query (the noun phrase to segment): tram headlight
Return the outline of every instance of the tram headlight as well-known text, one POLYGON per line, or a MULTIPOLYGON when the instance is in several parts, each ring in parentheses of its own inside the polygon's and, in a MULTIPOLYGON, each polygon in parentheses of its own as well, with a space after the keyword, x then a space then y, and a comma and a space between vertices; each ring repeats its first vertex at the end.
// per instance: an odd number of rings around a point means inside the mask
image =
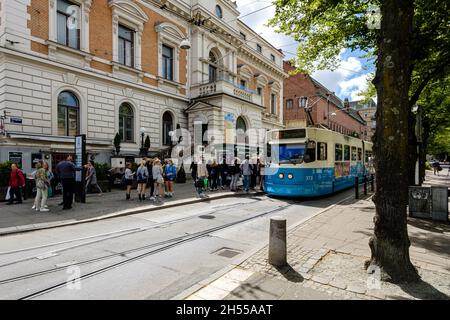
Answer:
POLYGON ((293 174, 289 173, 291 174, 288 174, 288 179, 291 180, 294 178, 293 174))
POLYGON ((280 173, 279 176, 280 179, 284 179, 284 174, 282 173, 280 173))

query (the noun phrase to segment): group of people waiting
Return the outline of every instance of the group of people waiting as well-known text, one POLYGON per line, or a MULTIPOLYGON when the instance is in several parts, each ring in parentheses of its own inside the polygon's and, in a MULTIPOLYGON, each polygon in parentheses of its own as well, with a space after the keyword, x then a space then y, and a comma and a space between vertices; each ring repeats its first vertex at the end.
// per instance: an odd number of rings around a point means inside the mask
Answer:
MULTIPOLYGON (((35 169, 29 177, 35 181, 36 194, 32 209, 41 212, 48 212, 49 210, 47 203, 48 197, 53 195, 52 182, 55 176, 49 168, 49 164, 42 160, 35 163, 35 169)), ((72 156, 69 155, 66 159, 58 163, 56 167, 55 173, 62 185, 63 200, 59 205, 63 205, 63 210, 68 210, 72 209, 73 200, 75 188, 75 178, 76 170, 72 156)), ((14 162, 11 166, 9 185, 8 205, 16 204, 22 204, 22 193, 25 188, 25 175, 14 162)), ((103 192, 97 183, 96 173, 93 161, 89 161, 85 166, 86 172, 86 182, 85 186, 86 192, 89 187, 95 187, 100 194, 103 192)))
POLYGON ((211 160, 206 162, 204 158, 200 158, 198 162, 192 162, 190 168, 192 177, 194 180, 197 193, 199 197, 205 197, 205 191, 216 191, 219 187, 223 190, 228 187, 232 191, 238 191, 238 183, 241 177, 243 177, 243 190, 248 193, 250 190, 254 190, 258 184, 260 190, 263 190, 264 178, 264 164, 258 159, 252 161, 247 155, 242 162, 236 157, 232 163, 228 165, 226 159, 223 159, 222 163, 218 164, 216 160, 211 160))
POLYGON ((131 163, 127 163, 125 173, 123 177, 123 184, 126 185, 126 200, 131 200, 131 192, 133 185, 133 181, 137 180, 137 189, 139 200, 142 201, 146 200, 146 189, 150 187, 149 198, 151 201, 162 202, 164 197, 171 198, 174 196, 174 182, 176 178, 177 172, 176 166, 174 165, 172 160, 162 162, 160 159, 156 158, 152 159, 148 158, 144 158, 135 172, 133 172, 131 163))
MULTIPOLYGON (((52 195, 51 182, 54 178, 53 174, 49 169, 48 163, 44 161, 38 161, 35 166, 35 170, 31 176, 35 180, 36 190, 36 195, 32 209, 41 212, 48 212, 47 200, 49 195, 52 195)), ((9 183, 9 192, 7 205, 18 204, 22 204, 22 193, 25 189, 26 186, 25 175, 18 167, 16 163, 11 164, 11 169, 9 183)))
MULTIPOLYGON (((206 197, 205 192, 228 188, 232 191, 238 191, 238 183, 243 177, 243 190, 247 193, 258 185, 260 190, 263 190, 264 180, 264 165, 259 159, 251 161, 247 155, 242 162, 237 158, 229 165, 225 159, 220 163, 215 160, 206 161, 202 156, 197 162, 192 162, 190 167, 196 190, 199 197, 206 197)), ((171 199, 174 195, 174 182, 177 176, 177 169, 172 160, 162 161, 157 158, 144 158, 133 173, 132 163, 126 163, 126 168, 121 182, 126 188, 126 200, 130 200, 133 186, 136 179, 139 200, 144 201, 147 197, 147 188, 151 189, 148 196, 151 201, 162 202, 164 197, 171 199)), ((64 161, 59 162, 54 175, 45 161, 36 162, 35 170, 30 176, 35 180, 36 190, 36 195, 32 209, 41 212, 49 211, 47 203, 48 196, 52 194, 52 181, 56 176, 60 181, 62 185, 63 201, 59 204, 63 206, 63 210, 68 210, 72 208, 74 193, 76 168, 73 162, 73 158, 69 155, 64 161)), ((12 164, 9 183, 10 189, 7 204, 22 203, 21 193, 25 186, 25 175, 16 164, 12 164)), ((89 187, 94 188, 101 195, 102 191, 98 183, 94 163, 90 160, 85 166, 86 174, 85 187, 87 192, 89 187)))

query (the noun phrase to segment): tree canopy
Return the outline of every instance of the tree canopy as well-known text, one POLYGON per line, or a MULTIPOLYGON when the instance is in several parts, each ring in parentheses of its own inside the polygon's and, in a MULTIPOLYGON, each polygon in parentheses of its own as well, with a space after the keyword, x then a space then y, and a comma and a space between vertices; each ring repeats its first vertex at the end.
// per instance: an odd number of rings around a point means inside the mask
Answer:
MULTIPOLYGON (((380 5, 380 0, 275 0, 276 8, 275 16, 269 21, 269 25, 276 28, 277 32, 290 36, 299 42, 295 64, 300 71, 310 73, 316 70, 335 69, 339 66, 339 54, 345 49, 365 51, 369 57, 376 57, 378 32, 376 18, 379 13, 376 8, 380 5)), ((442 0, 414 0, 414 9, 412 55, 411 60, 413 71, 410 98, 410 106, 415 104, 428 83, 441 79, 450 73, 450 22, 448 12, 450 12, 450 1, 442 0)), ((368 92, 373 94, 373 89, 368 92)))

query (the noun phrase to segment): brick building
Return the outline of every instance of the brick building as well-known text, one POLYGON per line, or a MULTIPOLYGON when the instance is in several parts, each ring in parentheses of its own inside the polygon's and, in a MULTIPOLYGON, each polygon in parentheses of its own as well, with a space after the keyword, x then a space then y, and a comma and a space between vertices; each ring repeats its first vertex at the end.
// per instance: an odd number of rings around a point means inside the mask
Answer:
POLYGON ((375 133, 376 123, 376 118, 377 104, 372 98, 367 101, 360 100, 358 101, 353 101, 349 103, 350 108, 358 112, 362 118, 366 121, 368 130, 368 138, 370 141, 375 133))
MULTIPOLYGON (((287 128, 302 127, 308 125, 321 125, 330 128, 330 129, 347 135, 358 134, 361 138, 366 138, 367 127, 366 123, 356 111, 344 108, 344 103, 333 93, 309 75, 299 73, 289 76, 284 83, 284 121, 287 128), (308 118, 305 109, 301 107, 301 97, 307 97, 308 105, 311 109, 311 119, 308 118)), ((287 74, 295 70, 288 62, 284 62, 284 69, 287 74)))
POLYGON ((20 156, 25 170, 30 171, 32 159, 43 157, 53 164, 74 148, 74 134, 87 134, 87 152, 98 161, 108 163, 113 149, 112 140, 118 131, 122 136, 121 154, 132 156, 138 156, 141 140, 140 128, 144 128, 151 141, 151 151, 159 152, 170 149, 171 139, 170 132, 179 126, 192 131, 194 124, 200 124, 210 132, 216 131, 216 137, 222 135, 226 126, 248 129, 267 129, 283 127, 283 81, 286 76, 283 70, 283 54, 239 20, 236 4, 229 0, 132 0, 32 0, 8 1, 0 2, 0 114, 8 113, 0 139, 0 162, 20 156), (179 45, 187 40, 191 43, 189 50, 179 45))

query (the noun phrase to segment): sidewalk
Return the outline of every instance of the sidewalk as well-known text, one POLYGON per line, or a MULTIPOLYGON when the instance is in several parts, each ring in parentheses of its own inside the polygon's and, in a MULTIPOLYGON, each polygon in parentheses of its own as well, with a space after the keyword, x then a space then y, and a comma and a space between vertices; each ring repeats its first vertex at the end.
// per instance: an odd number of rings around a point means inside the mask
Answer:
POLYGON ((111 192, 105 192, 101 195, 97 194, 87 194, 86 203, 73 203, 73 210, 63 211, 61 206, 57 205, 62 201, 62 196, 57 196, 48 200, 48 205, 51 212, 37 212, 31 209, 35 199, 27 199, 22 204, 6 205, 6 202, 0 203, 0 236, 10 234, 54 227, 80 223, 94 221, 108 218, 175 206, 239 195, 246 195, 242 192, 231 192, 227 190, 221 190, 213 192, 208 192, 209 198, 205 199, 198 198, 193 185, 192 181, 188 180, 185 184, 174 184, 175 194, 173 198, 165 198, 164 204, 155 204, 148 200, 141 202, 138 199, 138 195, 136 190, 132 190, 132 200, 128 201, 125 200, 125 190, 114 190, 111 192))
POLYGON ((419 284, 398 286, 390 283, 378 282, 379 288, 368 286, 368 275, 363 263, 369 259, 371 254, 368 242, 373 233, 373 217, 376 209, 370 197, 364 200, 348 200, 318 215, 306 222, 288 231, 288 267, 276 269, 267 262, 268 250, 267 246, 217 279, 187 297, 188 300, 214 299, 238 300, 243 299, 255 300, 260 299, 392 299, 450 299, 450 224, 410 218, 408 220, 408 229, 411 242, 410 253, 412 261, 422 278, 419 284))

